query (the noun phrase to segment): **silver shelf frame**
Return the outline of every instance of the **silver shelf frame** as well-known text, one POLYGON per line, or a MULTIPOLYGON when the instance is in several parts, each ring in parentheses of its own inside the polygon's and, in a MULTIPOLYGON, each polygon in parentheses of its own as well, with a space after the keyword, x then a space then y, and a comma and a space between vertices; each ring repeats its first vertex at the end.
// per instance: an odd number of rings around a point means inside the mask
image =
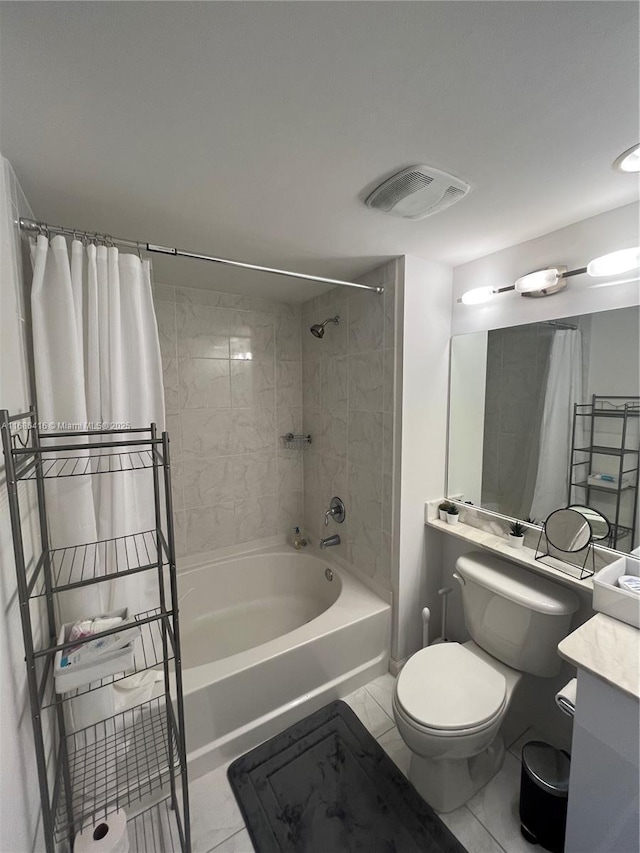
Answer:
MULTIPOLYGON (((40 432, 36 407, 30 407, 29 411, 12 415, 6 410, 0 410, 0 428, 4 458, 32 726, 41 802, 45 853, 57 853, 62 842, 71 850, 74 838, 86 820, 110 813, 119 805, 133 805, 144 796, 168 784, 169 792, 162 802, 130 820, 134 836, 155 837, 148 821, 171 813, 171 849, 191 853, 191 842, 185 728, 169 441, 166 431, 159 437, 155 423, 146 428, 49 432, 40 432), (141 571, 157 571, 159 608, 136 615, 136 623, 151 633, 151 650, 144 646, 132 672, 120 673, 66 694, 56 694, 53 683, 53 660, 57 651, 72 644, 57 644, 56 594, 141 571), (85 693, 106 688, 126 676, 153 668, 161 668, 164 692, 154 714, 148 714, 149 702, 126 711, 145 748, 136 758, 134 771, 120 780, 115 799, 108 796, 88 815, 78 794, 78 772, 82 772, 81 790, 100 784, 101 763, 95 760, 91 768, 73 758, 79 756, 77 738, 82 732, 66 733, 64 704, 85 693), (92 476, 144 469, 152 469, 155 530, 62 550, 50 548, 44 480, 54 477, 92 476), (39 522, 40 552, 28 577, 22 522, 20 482, 35 481, 39 522), (46 708, 56 712, 54 729, 56 762, 53 784, 48 771, 44 719, 46 708), (35 600, 45 600, 47 636, 37 649, 30 604, 35 600), (156 755, 158 772, 146 778, 138 758, 156 755), (103 571, 97 571, 97 557, 92 569, 86 558, 92 548, 101 554, 103 571), (115 551, 124 546, 124 561, 109 559, 109 542, 115 551), (171 693, 170 662, 172 661, 176 695, 171 693), (66 442, 70 437, 86 439, 79 443, 66 442), (67 555, 71 563, 68 577, 65 562, 67 555), (74 576, 74 567, 80 565, 79 577, 74 576), (177 788, 178 776, 182 785, 179 798, 177 788), (19 435, 27 428, 27 441, 19 435), (158 757, 166 754, 166 767, 158 757)), ((98 722, 91 736, 95 754, 115 747, 116 718, 98 722)), ((124 630, 125 626, 102 632, 84 641, 124 630)))
POLYGON ((633 549, 635 541, 640 483, 640 446, 629 447, 627 443, 630 425, 640 417, 640 397, 619 395, 599 395, 593 394, 590 403, 575 403, 574 407, 571 440, 568 497, 568 505, 575 503, 578 499, 573 499, 574 490, 579 489, 585 504, 590 505, 592 493, 608 494, 615 499, 614 518, 607 518, 610 525, 610 533, 606 545, 617 551, 622 539, 629 536, 628 550, 633 549), (594 459, 598 456, 611 456, 619 459, 616 485, 612 488, 588 482, 589 474, 593 471, 594 459), (594 444, 597 419, 615 419, 621 423, 620 444, 616 446, 594 444), (632 495, 631 524, 622 524, 621 519, 623 498, 628 501, 627 495, 632 495), (576 436, 578 421, 585 418, 581 423, 588 428, 589 441, 586 445, 578 446, 576 436), (631 485, 622 486, 624 474, 633 474, 631 485), (627 461, 629 457, 635 458, 635 465, 627 461), (630 469, 624 466, 631 464, 630 469))

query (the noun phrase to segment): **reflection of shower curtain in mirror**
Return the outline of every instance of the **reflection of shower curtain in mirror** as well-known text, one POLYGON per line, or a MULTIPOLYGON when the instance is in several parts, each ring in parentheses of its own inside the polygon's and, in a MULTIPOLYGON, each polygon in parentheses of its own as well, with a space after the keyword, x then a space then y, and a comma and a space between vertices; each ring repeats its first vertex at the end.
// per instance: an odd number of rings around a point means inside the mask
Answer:
MULTIPOLYGON (((580 330, 557 330, 554 335, 551 351, 540 433, 538 465, 530 516, 543 521, 553 510, 567 505, 570 459, 571 438, 574 404, 582 401, 583 374, 582 369, 582 343, 580 330)), ((576 435, 579 447, 581 436, 576 435)))

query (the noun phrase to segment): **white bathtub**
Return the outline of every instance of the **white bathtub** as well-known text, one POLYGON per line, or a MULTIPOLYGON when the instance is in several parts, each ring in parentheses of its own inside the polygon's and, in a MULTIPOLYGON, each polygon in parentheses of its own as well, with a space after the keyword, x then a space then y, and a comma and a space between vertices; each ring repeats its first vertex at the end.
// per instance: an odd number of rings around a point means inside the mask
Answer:
POLYGON ((194 778, 247 751, 328 702, 345 695, 388 669, 391 606, 319 553, 296 552, 284 546, 277 546, 203 564, 179 572, 180 616, 187 745, 190 773, 194 778), (334 575, 331 581, 324 575, 328 567, 334 575))

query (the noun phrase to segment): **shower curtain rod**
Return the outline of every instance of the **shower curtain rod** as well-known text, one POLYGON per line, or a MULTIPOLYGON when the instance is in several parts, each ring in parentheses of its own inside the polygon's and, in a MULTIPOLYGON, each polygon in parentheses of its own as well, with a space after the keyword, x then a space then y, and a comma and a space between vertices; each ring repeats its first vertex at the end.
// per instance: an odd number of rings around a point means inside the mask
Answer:
POLYGON ((578 326, 573 324, 556 321, 543 321, 541 325, 546 325, 562 330, 577 330, 578 326))
POLYGON ((21 229, 25 231, 67 236, 83 239, 87 239, 102 242, 106 245, 116 245, 132 248, 139 252, 144 251, 211 262, 234 267, 337 286, 348 287, 371 291, 380 294, 384 293, 384 287, 367 285, 359 283, 283 270, 234 260, 181 250, 176 248, 143 242, 129 240, 113 237, 109 235, 52 225, 30 219, 20 218, 19 223, 21 229))

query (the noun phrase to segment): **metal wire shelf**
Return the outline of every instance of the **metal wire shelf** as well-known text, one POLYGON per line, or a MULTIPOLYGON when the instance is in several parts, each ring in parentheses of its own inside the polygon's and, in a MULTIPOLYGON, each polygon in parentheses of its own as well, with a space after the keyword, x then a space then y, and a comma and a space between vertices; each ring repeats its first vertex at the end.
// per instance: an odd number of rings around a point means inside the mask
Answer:
POLYGON ((128 821, 129 853, 171 853, 181 850, 181 845, 176 811, 171 808, 171 798, 166 798, 132 818, 128 821))
MULTIPOLYGON (((173 853, 182 850, 177 812, 171 807, 171 798, 167 797, 136 815, 127 820, 127 832, 129 844, 129 853, 173 853)), ((89 827, 84 829, 85 833, 90 831, 89 827)), ((78 838, 84 833, 80 832, 78 838)))
MULTIPOLYGON (((158 542, 163 566, 169 562, 165 538, 155 530, 148 530, 126 536, 102 540, 95 542, 55 549, 48 551, 51 571, 51 592, 58 593, 71 589, 116 578, 121 576, 158 568, 158 542)), ((42 557, 36 566, 28 583, 31 598, 47 594, 42 571, 42 557)))
MULTIPOLYGON (((116 673, 62 694, 55 694, 53 682, 43 708, 52 707, 56 701, 56 696, 63 701, 68 701, 117 683, 132 676, 161 666, 165 660, 163 651, 161 619, 168 616, 157 609, 135 614, 134 618, 136 622, 158 615, 158 620, 141 625, 141 635, 134 643, 134 667, 129 670, 116 673)), ((173 660, 174 656, 171 642, 168 642, 167 661, 173 660)))
POLYGON ((142 470, 154 467, 154 450, 139 450, 124 452, 89 454, 70 456, 61 456, 58 452, 54 457, 52 449, 42 450, 42 457, 38 459, 33 459, 21 468, 16 470, 16 478, 20 480, 33 480, 37 478, 39 470, 42 477, 48 479, 142 470))
POLYGON ((69 803, 66 798, 64 784, 58 778, 55 826, 56 841, 62 842, 81 829, 87 822, 96 823, 115 811, 122 809, 162 788, 170 780, 170 767, 179 768, 180 764, 176 724, 171 703, 162 696, 101 721, 92 726, 67 735, 66 742, 71 790, 69 803))
MULTIPOLYGON (((0 432, 13 545, 41 809, 43 843, 47 853, 56 853, 58 842, 73 838, 85 825, 97 823, 119 808, 134 811, 153 801, 157 804, 128 820, 132 851, 162 853, 176 850, 191 853, 188 783, 174 536, 169 437, 166 431, 159 436, 157 426, 89 430, 57 432, 43 431, 35 406, 15 415, 0 409, 0 432), (68 641, 56 642, 61 635, 55 594, 155 568, 157 597, 154 609, 133 615, 142 632, 134 641, 132 669, 111 674, 63 694, 54 693, 55 654, 71 645, 68 641), (45 488, 45 479, 147 470, 151 473, 131 476, 148 487, 155 514, 154 530, 54 550, 50 544, 47 502, 64 506, 66 489, 45 488), (106 686, 105 699, 113 695, 108 687, 139 673, 155 670, 160 675, 153 699, 99 721, 100 716, 114 711, 95 705, 94 725, 69 734, 70 715, 86 695, 106 686), (24 533, 28 519, 21 504, 27 497, 36 502, 42 552, 34 558, 28 557, 24 533), (47 631, 35 630, 35 614, 46 614, 47 631), (19 480, 32 482, 34 489, 20 488, 19 480), (42 607, 29 607, 30 601, 39 597, 42 607), (51 742, 56 742, 56 757, 49 755, 51 742)), ((125 630, 117 625, 90 638, 77 640, 78 644, 125 630)))

